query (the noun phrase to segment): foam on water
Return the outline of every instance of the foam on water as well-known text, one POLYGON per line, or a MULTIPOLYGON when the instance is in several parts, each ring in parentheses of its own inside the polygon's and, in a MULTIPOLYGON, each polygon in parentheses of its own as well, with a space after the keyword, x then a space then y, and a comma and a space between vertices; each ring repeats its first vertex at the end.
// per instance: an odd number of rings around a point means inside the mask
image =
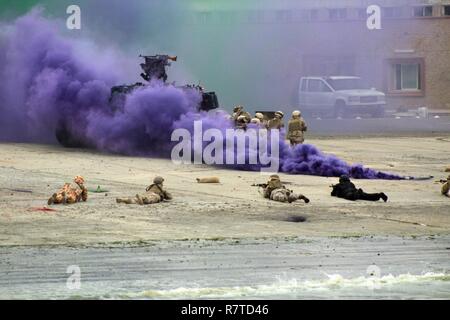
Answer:
POLYGON ((224 299, 247 298, 286 298, 311 297, 332 298, 342 296, 347 296, 351 293, 362 298, 371 296, 375 294, 385 298, 398 297, 412 298, 425 295, 431 298, 450 298, 450 274, 429 272, 421 275, 402 274, 395 276, 390 274, 382 277, 365 277, 345 278, 338 274, 327 275, 327 280, 309 280, 299 281, 295 279, 283 279, 279 278, 277 282, 269 285, 225 287, 194 288, 181 288, 166 290, 150 290, 135 294, 123 295, 119 298, 146 299, 224 299), (427 285, 440 289, 434 292, 427 290, 427 285), (421 293, 417 292, 419 286, 421 293))

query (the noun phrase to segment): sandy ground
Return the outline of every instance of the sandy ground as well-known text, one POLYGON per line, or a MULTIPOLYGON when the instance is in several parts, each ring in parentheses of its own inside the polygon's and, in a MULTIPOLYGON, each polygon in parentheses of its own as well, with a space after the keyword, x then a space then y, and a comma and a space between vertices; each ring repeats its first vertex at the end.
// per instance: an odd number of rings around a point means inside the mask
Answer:
MULTIPOLYGON (((351 202, 331 197, 329 185, 338 179, 300 175, 281 175, 283 181, 289 182, 291 188, 311 198, 311 204, 302 203, 284 204, 265 200, 251 184, 265 182, 266 178, 259 173, 220 169, 201 165, 175 165, 170 160, 141 158, 102 154, 91 150, 72 150, 57 146, 22 144, 0 144, 0 246, 21 245, 102 245, 143 244, 157 240, 166 240, 243 238, 254 239, 302 237, 385 235, 407 236, 430 235, 448 235, 450 231, 450 199, 439 195, 440 185, 429 181, 403 181, 359 180, 356 184, 370 192, 385 191, 390 198, 387 203, 351 202), (109 190, 108 194, 91 192, 88 202, 65 206, 54 206, 56 212, 29 211, 31 207, 44 207, 49 196, 78 173, 85 177, 89 188, 100 186, 109 190), (166 187, 174 196, 174 201, 148 206, 116 204, 115 197, 140 194, 156 174, 165 176, 166 187), (197 184, 194 178, 212 175, 220 177, 221 184, 197 184), (306 221, 297 223, 286 221, 292 215, 306 216, 306 221)), ((334 154, 351 163, 362 163, 371 168, 407 175, 445 177, 444 168, 450 164, 450 136, 411 138, 318 139, 309 141, 325 152, 334 154)))

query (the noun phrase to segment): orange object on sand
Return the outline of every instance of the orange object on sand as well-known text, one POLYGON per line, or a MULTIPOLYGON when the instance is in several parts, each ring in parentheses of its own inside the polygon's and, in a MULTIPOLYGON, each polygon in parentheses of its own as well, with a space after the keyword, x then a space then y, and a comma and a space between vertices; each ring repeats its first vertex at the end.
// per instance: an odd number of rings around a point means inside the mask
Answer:
POLYGON ((33 207, 27 210, 30 211, 36 211, 51 212, 56 211, 58 210, 46 207, 33 207))

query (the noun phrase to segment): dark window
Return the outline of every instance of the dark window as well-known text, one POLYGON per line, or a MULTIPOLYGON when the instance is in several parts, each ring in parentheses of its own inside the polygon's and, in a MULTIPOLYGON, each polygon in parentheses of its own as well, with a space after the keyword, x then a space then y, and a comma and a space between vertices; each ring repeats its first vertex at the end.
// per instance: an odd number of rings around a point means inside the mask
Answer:
POLYGON ((444 5, 443 10, 444 17, 445 16, 450 16, 450 5, 444 5))
POLYGON ((329 9, 329 19, 331 20, 335 20, 346 19, 347 15, 347 10, 344 8, 340 9, 329 9))
POLYGON ((279 22, 285 23, 286 22, 291 22, 292 20, 292 13, 288 10, 277 10, 276 13, 276 21, 279 22))
POLYGON ((231 24, 235 22, 235 12, 229 11, 219 11, 218 13, 219 19, 219 23, 224 24, 231 24))
POLYGON ((387 7, 383 8, 383 16, 386 18, 398 18, 402 16, 402 8, 400 7, 387 7))
POLYGON ((248 14, 248 22, 257 24, 260 23, 264 23, 264 12, 260 10, 250 10, 248 14))
POLYGON ((211 21, 212 13, 207 11, 202 11, 197 14, 197 22, 200 24, 207 24, 211 23, 211 21))
POLYGON ((416 17, 428 17, 432 16, 432 6, 418 6, 413 8, 413 15, 416 17))
POLYGON ((420 71, 420 63, 400 63, 394 64, 395 72, 395 77, 394 81, 396 90, 406 91, 410 91, 421 90, 420 71))
POLYGON ((360 8, 362 9, 358 9, 358 18, 361 19, 367 19, 368 15, 367 14, 366 8, 360 8))

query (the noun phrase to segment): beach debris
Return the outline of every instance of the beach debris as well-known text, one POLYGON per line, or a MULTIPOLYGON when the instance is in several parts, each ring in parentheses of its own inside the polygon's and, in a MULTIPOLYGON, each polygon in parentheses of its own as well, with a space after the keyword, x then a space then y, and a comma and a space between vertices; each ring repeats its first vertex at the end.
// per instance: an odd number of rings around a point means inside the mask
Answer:
POLYGON ((304 216, 298 215, 290 215, 292 216, 288 216, 285 220, 284 218, 284 221, 297 223, 302 222, 304 222, 308 219, 304 216))
POLYGON ((197 182, 200 183, 220 183, 220 179, 217 177, 203 177, 201 178, 196 178, 197 182))
POLYGON ((33 207, 27 210, 30 211, 35 211, 52 212, 56 211, 58 210, 46 207, 33 207))
POLYGON ((98 185, 96 189, 88 189, 89 192, 96 193, 105 193, 109 191, 110 190, 102 189, 100 185, 98 185))
POLYGON ((31 193, 34 191, 25 189, 8 188, 7 188, 2 188, 0 189, 12 191, 13 192, 27 193, 31 193))

